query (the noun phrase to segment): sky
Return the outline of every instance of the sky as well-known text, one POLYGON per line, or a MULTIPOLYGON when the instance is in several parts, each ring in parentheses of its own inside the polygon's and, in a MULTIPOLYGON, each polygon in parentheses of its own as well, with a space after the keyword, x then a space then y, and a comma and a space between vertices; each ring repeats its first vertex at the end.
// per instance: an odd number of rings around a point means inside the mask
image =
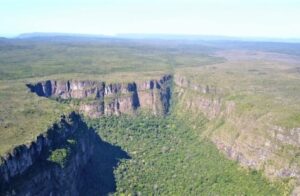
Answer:
POLYGON ((158 34, 213 35, 250 37, 300 38, 300 0, 146 0, 34 0, 0 0, 0 36, 15 36, 22 33, 35 32, 53 32, 72 33, 112 35, 125 33, 158 34))

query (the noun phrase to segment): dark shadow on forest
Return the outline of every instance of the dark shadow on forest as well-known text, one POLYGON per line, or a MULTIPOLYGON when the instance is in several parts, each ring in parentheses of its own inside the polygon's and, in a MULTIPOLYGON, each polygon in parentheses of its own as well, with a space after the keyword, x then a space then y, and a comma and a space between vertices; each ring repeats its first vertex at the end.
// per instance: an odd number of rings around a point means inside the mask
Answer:
MULTIPOLYGON (((114 170, 122 159, 130 159, 130 156, 118 146, 113 145, 107 142, 103 141, 93 128, 88 127, 86 123, 81 118, 81 116, 73 112, 70 116, 72 121, 77 121, 77 131, 65 137, 61 137, 61 134, 67 134, 67 132, 62 132, 62 130, 71 129, 71 126, 66 123, 64 116, 59 124, 54 124, 53 127, 48 130, 47 134, 52 143, 52 148, 45 147, 39 157, 37 157, 33 164, 20 175, 17 175, 10 180, 10 182, 0 183, 0 196, 5 195, 63 195, 78 194, 83 196, 87 195, 92 196, 107 195, 116 191, 116 182, 114 174, 114 170), (49 155, 56 149, 63 149, 70 149, 70 159, 67 159, 66 166, 62 166, 58 163, 49 160, 49 155), (85 155, 89 156, 86 162, 82 165, 77 165, 77 162, 73 162, 73 166, 71 161, 76 161, 76 156, 81 157, 83 161, 85 155), (76 141, 73 146, 67 141, 69 140, 76 141), (71 169, 76 167, 76 172, 71 169), (90 151, 92 155, 87 155, 90 151), (75 193, 73 188, 75 184, 75 193), (84 141, 85 145, 81 145, 84 141)), ((19 158, 22 159, 21 153, 19 158)))
POLYGON ((104 141, 98 136, 96 142, 94 154, 89 162, 86 166, 82 171, 81 178, 83 185, 80 191, 80 195, 91 195, 91 196, 95 195, 99 196, 100 195, 107 195, 116 191, 116 182, 114 174, 114 170, 122 159, 130 159, 130 156, 118 146, 115 146, 109 143, 104 141))

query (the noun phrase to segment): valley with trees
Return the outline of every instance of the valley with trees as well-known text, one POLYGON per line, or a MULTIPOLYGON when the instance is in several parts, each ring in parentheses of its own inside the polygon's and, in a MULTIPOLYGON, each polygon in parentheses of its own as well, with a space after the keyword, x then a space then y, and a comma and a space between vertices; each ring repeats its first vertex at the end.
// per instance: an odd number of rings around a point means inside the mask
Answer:
POLYGON ((1 156, 0 175, 0 195, 203 195, 299 195, 300 175, 300 89, 299 52, 300 44, 292 43, 230 41, 216 41, 165 39, 140 39, 97 37, 78 37, 73 35, 39 36, 35 35, 11 39, 0 38, 0 152, 1 156))

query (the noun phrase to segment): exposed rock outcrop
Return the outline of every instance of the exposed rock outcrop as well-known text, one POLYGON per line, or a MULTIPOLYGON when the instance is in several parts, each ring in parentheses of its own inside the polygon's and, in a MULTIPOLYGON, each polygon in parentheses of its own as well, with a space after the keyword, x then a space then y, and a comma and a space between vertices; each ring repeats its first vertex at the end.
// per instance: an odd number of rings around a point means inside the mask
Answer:
POLYGON ((283 127, 277 126, 272 126, 269 130, 270 135, 275 139, 285 144, 290 145, 296 146, 300 148, 300 130, 299 126, 298 128, 287 129, 283 127))
POLYGON ((208 119, 213 119, 219 116, 221 112, 222 103, 221 99, 217 95, 217 89, 215 86, 206 84, 199 84, 193 83, 185 77, 179 75, 175 75, 174 80, 175 85, 181 88, 180 94, 184 93, 185 89, 191 90, 203 96, 190 96, 188 100, 186 100, 184 104, 186 105, 186 107, 192 110, 198 110, 202 111, 208 119))
POLYGON ((300 139, 300 128, 293 128, 289 129, 282 127, 272 125, 272 122, 263 120, 259 121, 249 115, 237 111, 237 106, 235 102, 231 100, 229 101, 224 98, 222 89, 218 89, 212 85, 202 85, 191 82, 187 77, 175 74, 174 81, 176 85, 175 90, 178 97, 180 107, 189 112, 191 111, 196 115, 201 113, 212 122, 208 125, 213 130, 209 133, 209 137, 219 150, 223 152, 229 158, 235 160, 244 166, 254 169, 263 170, 267 176, 274 178, 295 178, 300 185, 300 167, 296 160, 299 155, 300 139), (289 153, 286 157, 282 156, 281 152, 289 153))
POLYGON ((119 83, 109 84, 99 81, 82 81, 72 80, 64 81, 50 80, 39 82, 35 84, 27 84, 30 90, 40 96, 65 100, 75 99, 80 100, 86 100, 81 102, 80 103, 79 110, 93 118, 103 115, 118 115, 124 113, 132 113, 140 108, 148 110, 155 114, 166 114, 169 110, 171 94, 171 89, 172 75, 166 75, 158 80, 151 80, 143 82, 119 83))
POLYGON ((178 86, 184 88, 188 88, 195 91, 200 92, 204 94, 217 94, 217 90, 216 86, 212 85, 204 84, 200 84, 194 83, 189 80, 184 76, 179 75, 175 75, 174 79, 174 83, 178 86))
MULTIPOLYGON (((107 150, 107 144, 103 145, 99 136, 82 121, 79 115, 73 112, 67 117, 63 117, 59 123, 55 124, 45 133, 38 136, 36 140, 27 145, 17 146, 12 152, 1 158, 0 173, 0 191, 1 195, 76 195, 80 195, 80 192, 88 187, 82 180, 87 170, 86 169, 99 145, 107 150), (66 153, 60 153, 61 151, 66 153)), ((102 156, 98 149, 97 156, 102 156)), ((102 186, 100 182, 98 186, 102 186)))

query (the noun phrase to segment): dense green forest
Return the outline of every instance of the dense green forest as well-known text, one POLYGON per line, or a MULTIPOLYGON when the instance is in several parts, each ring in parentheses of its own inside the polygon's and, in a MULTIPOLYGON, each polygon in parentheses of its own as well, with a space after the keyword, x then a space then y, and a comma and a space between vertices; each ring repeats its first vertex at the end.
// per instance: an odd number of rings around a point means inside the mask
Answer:
MULTIPOLYGON (((271 183, 266 180, 260 172, 243 169, 239 167, 236 162, 226 159, 215 147, 212 143, 202 138, 183 121, 174 115, 169 116, 165 118, 143 114, 134 117, 125 115, 119 117, 113 116, 92 120, 88 120, 90 126, 95 127, 101 138, 112 144, 119 146, 129 154, 130 159, 122 159, 120 165, 114 170, 116 181, 116 191, 115 195, 190 195, 282 195, 286 193, 285 186, 278 183, 271 183)), ((202 128, 199 126, 199 131, 204 130, 206 119, 202 116, 202 128)))

